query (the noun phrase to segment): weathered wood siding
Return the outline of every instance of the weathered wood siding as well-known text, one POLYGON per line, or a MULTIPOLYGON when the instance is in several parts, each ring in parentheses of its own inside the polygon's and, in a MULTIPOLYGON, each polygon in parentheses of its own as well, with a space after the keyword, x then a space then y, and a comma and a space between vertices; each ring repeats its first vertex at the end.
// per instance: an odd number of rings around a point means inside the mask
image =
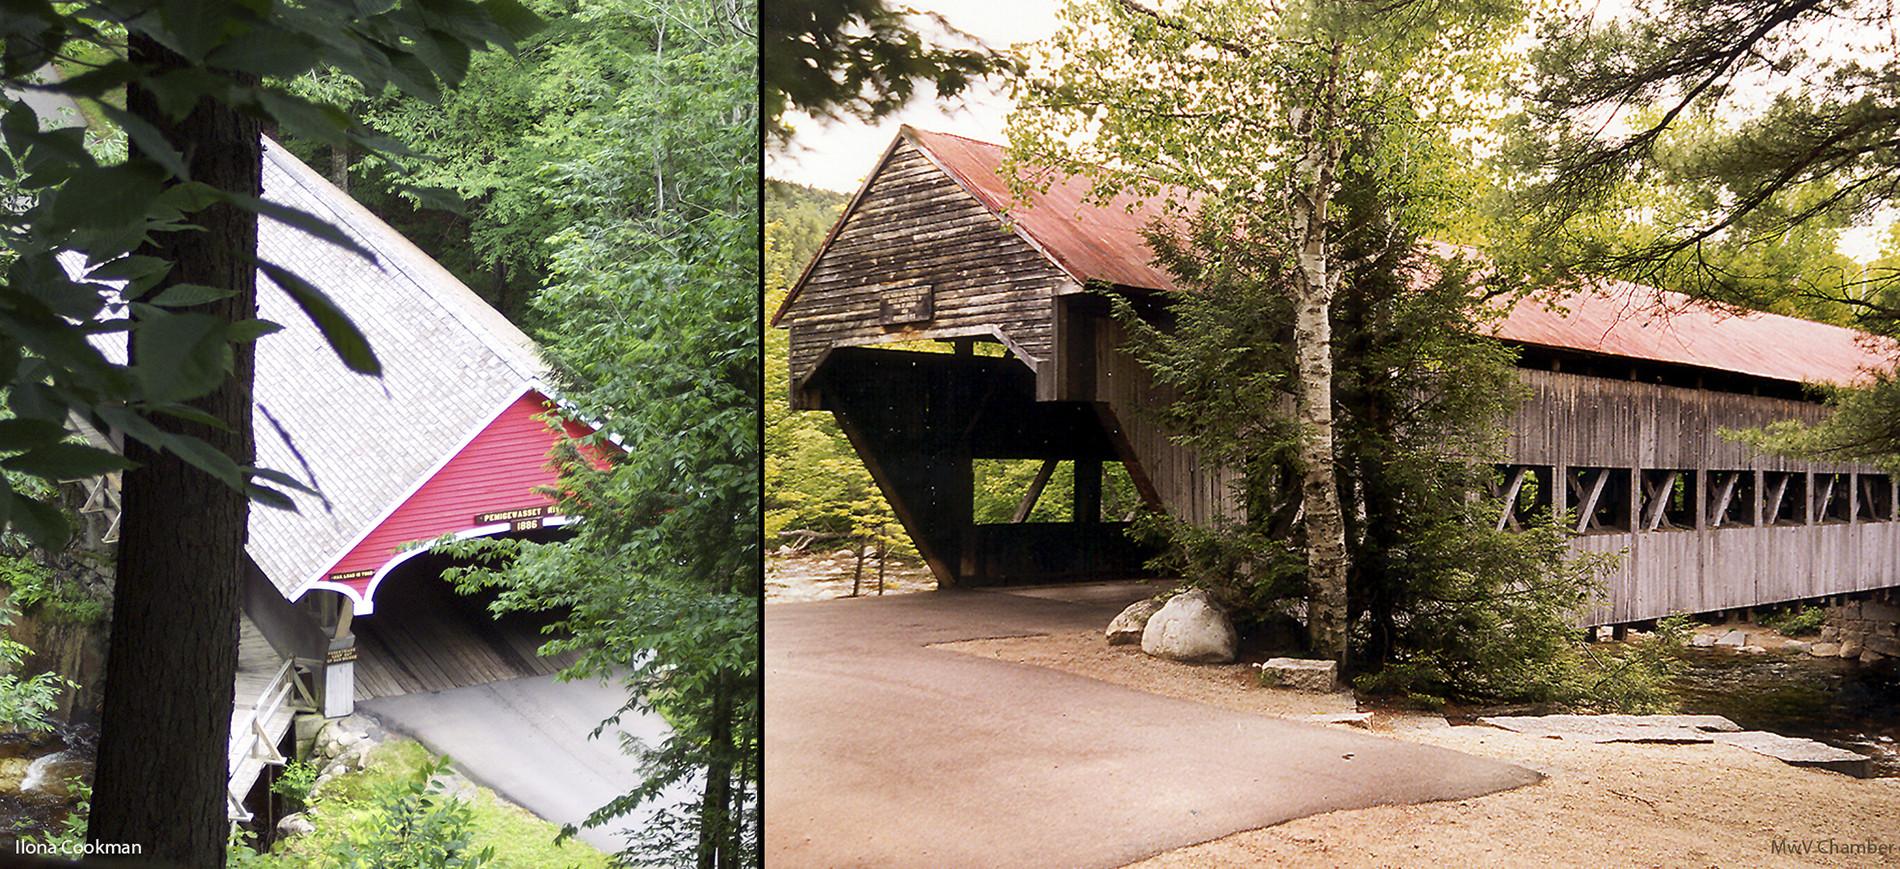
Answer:
MULTIPOLYGON (((1761 522, 1715 525, 1708 519, 1708 488, 1702 484, 1693 490, 1698 518, 1688 527, 1648 531, 1614 530, 1574 536, 1571 544, 1580 551, 1623 554, 1622 567, 1606 579, 1608 595, 1603 607, 1589 617, 1591 624, 1647 620, 1679 612, 1705 612, 1775 603, 1900 584, 1900 525, 1889 518, 1843 520, 1827 517, 1819 507, 1802 507, 1794 524, 1761 522)), ((1871 466, 1804 462, 1757 454, 1745 445, 1722 436, 1720 430, 1759 427, 1784 418, 1817 422, 1827 411, 1813 403, 1533 370, 1519 372, 1533 393, 1512 424, 1507 463, 1550 468, 1559 480, 1568 468, 1608 468, 1625 475, 1648 469, 1690 472, 1699 484, 1712 472, 1752 472, 1746 496, 1756 502, 1742 513, 1760 515, 1764 475, 1791 474, 1803 495, 1814 492, 1816 475, 1844 474, 1858 492, 1860 475, 1872 475, 1873 485, 1891 499, 1893 482, 1871 466)), ((1575 497, 1564 491, 1566 508, 1576 509, 1575 497)))
POLYGON ((1824 408, 1812 403, 1536 370, 1519 371, 1533 394, 1513 420, 1508 447, 1512 462, 1520 464, 1681 469, 1847 470, 1846 465, 1800 463, 1756 454, 1744 444, 1722 437, 1719 430, 1758 427, 1783 418, 1816 421, 1824 417, 1824 408))
POLYGON ((1110 317, 1094 319, 1092 365, 1095 372, 1091 400, 1101 403, 1104 421, 1139 487, 1157 499, 1170 514, 1197 523, 1208 523, 1222 517, 1238 518, 1242 510, 1232 491, 1238 474, 1203 459, 1197 451, 1173 442, 1154 414, 1178 398, 1178 390, 1156 383, 1152 373, 1125 351, 1126 331, 1110 317))
POLYGON ((908 142, 901 142, 877 172, 806 277, 780 321, 789 325, 791 383, 803 382, 820 356, 831 347, 867 346, 900 340, 997 334, 1040 375, 1052 352, 1051 298, 1060 286, 1074 283, 908 142), (895 323, 906 315, 890 313, 890 302, 915 303, 919 294, 927 294, 928 318, 895 323))

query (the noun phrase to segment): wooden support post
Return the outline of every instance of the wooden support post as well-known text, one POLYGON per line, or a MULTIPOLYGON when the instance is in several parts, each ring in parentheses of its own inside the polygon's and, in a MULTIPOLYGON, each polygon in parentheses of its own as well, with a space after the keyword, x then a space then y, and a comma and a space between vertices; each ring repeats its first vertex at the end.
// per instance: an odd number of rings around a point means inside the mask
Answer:
POLYGON ((1076 459, 1074 463, 1074 522, 1095 523, 1101 521, 1103 462, 1099 459, 1076 459))
POLYGON ((1521 525, 1517 517, 1517 503, 1526 475, 1529 471, 1528 466, 1515 466, 1511 470, 1506 484, 1501 494, 1502 510, 1495 529, 1500 531, 1505 530, 1507 526, 1512 530, 1519 530, 1521 525))
POLYGON ((1590 476, 1589 481, 1581 486, 1577 485, 1574 479, 1566 475, 1567 481, 1578 489, 1578 519, 1575 529, 1576 533, 1585 533, 1594 526, 1594 514, 1600 499, 1607 485, 1611 471, 1607 469, 1597 469, 1588 472, 1590 476))
POLYGON ((1704 524, 1707 528, 1720 528, 1724 523, 1740 477, 1740 472, 1728 472, 1721 475, 1720 483, 1712 480, 1715 486, 1714 496, 1709 502, 1704 524))
POLYGON ((1011 523, 1023 523, 1030 514, 1059 463, 1058 459, 1046 459, 1011 517, 1011 523))
POLYGON ((1656 486, 1650 486, 1646 476, 1639 471, 1637 478, 1644 490, 1648 502, 1640 514, 1642 531, 1653 531, 1659 528, 1665 517, 1669 501, 1673 494, 1674 487, 1680 475, 1678 471, 1664 471, 1656 486))

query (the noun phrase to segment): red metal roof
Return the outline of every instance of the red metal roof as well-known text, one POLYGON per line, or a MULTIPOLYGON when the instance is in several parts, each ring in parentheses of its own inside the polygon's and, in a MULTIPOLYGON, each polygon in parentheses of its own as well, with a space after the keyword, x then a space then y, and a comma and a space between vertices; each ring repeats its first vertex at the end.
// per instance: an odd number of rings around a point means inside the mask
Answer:
MULTIPOLYGON (((1578 292, 1559 300, 1557 310, 1536 297, 1518 304, 1494 330, 1498 338, 1526 344, 1701 367, 1787 381, 1846 383, 1862 379, 1870 369, 1887 370, 1893 365, 1895 343, 1840 327, 1769 313, 1734 314, 1717 310, 1681 295, 1608 280, 1591 292, 1578 292)), ((1178 289, 1168 274, 1151 264, 1153 255, 1139 231, 1161 214, 1159 200, 1140 204, 1125 194, 1104 207, 1087 203, 1088 179, 1055 171, 1047 192, 1020 203, 1011 195, 1000 172, 1005 155, 1001 146, 952 135, 905 128, 901 133, 994 212, 1011 219, 1017 231, 1078 282, 1099 281, 1139 288, 1178 289)))

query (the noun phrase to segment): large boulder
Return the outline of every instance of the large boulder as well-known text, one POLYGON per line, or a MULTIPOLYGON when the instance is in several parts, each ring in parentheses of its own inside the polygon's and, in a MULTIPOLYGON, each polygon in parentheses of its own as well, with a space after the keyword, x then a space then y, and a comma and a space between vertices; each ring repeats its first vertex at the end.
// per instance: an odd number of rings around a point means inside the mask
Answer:
POLYGON ((1131 604, 1108 625, 1105 632, 1108 645, 1136 644, 1141 642, 1147 624, 1153 615, 1163 607, 1164 603, 1160 598, 1151 598, 1131 604))
POLYGON ((1155 657, 1190 663, 1229 663, 1235 659, 1237 651, 1237 635, 1230 619, 1211 603, 1205 590, 1193 590, 1173 597, 1149 619, 1142 634, 1141 645, 1143 652, 1155 657))
POLYGON ((294 813, 281 818, 276 826, 279 837, 286 839, 310 834, 315 832, 315 824, 304 815, 300 813, 294 813))

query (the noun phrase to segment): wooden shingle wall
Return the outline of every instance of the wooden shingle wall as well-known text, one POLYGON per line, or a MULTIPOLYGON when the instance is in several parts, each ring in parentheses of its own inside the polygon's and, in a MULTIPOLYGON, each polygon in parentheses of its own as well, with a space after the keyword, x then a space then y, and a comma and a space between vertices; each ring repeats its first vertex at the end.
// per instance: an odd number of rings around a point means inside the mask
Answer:
POLYGON ((1040 375, 1051 355, 1052 333, 1050 299, 1058 287, 1073 282, 908 142, 902 142, 875 175, 803 281, 780 320, 789 326, 791 383, 803 383, 824 351, 832 347, 867 346, 909 339, 996 335, 1040 375), (908 319, 920 296, 927 296, 924 319, 908 319))

